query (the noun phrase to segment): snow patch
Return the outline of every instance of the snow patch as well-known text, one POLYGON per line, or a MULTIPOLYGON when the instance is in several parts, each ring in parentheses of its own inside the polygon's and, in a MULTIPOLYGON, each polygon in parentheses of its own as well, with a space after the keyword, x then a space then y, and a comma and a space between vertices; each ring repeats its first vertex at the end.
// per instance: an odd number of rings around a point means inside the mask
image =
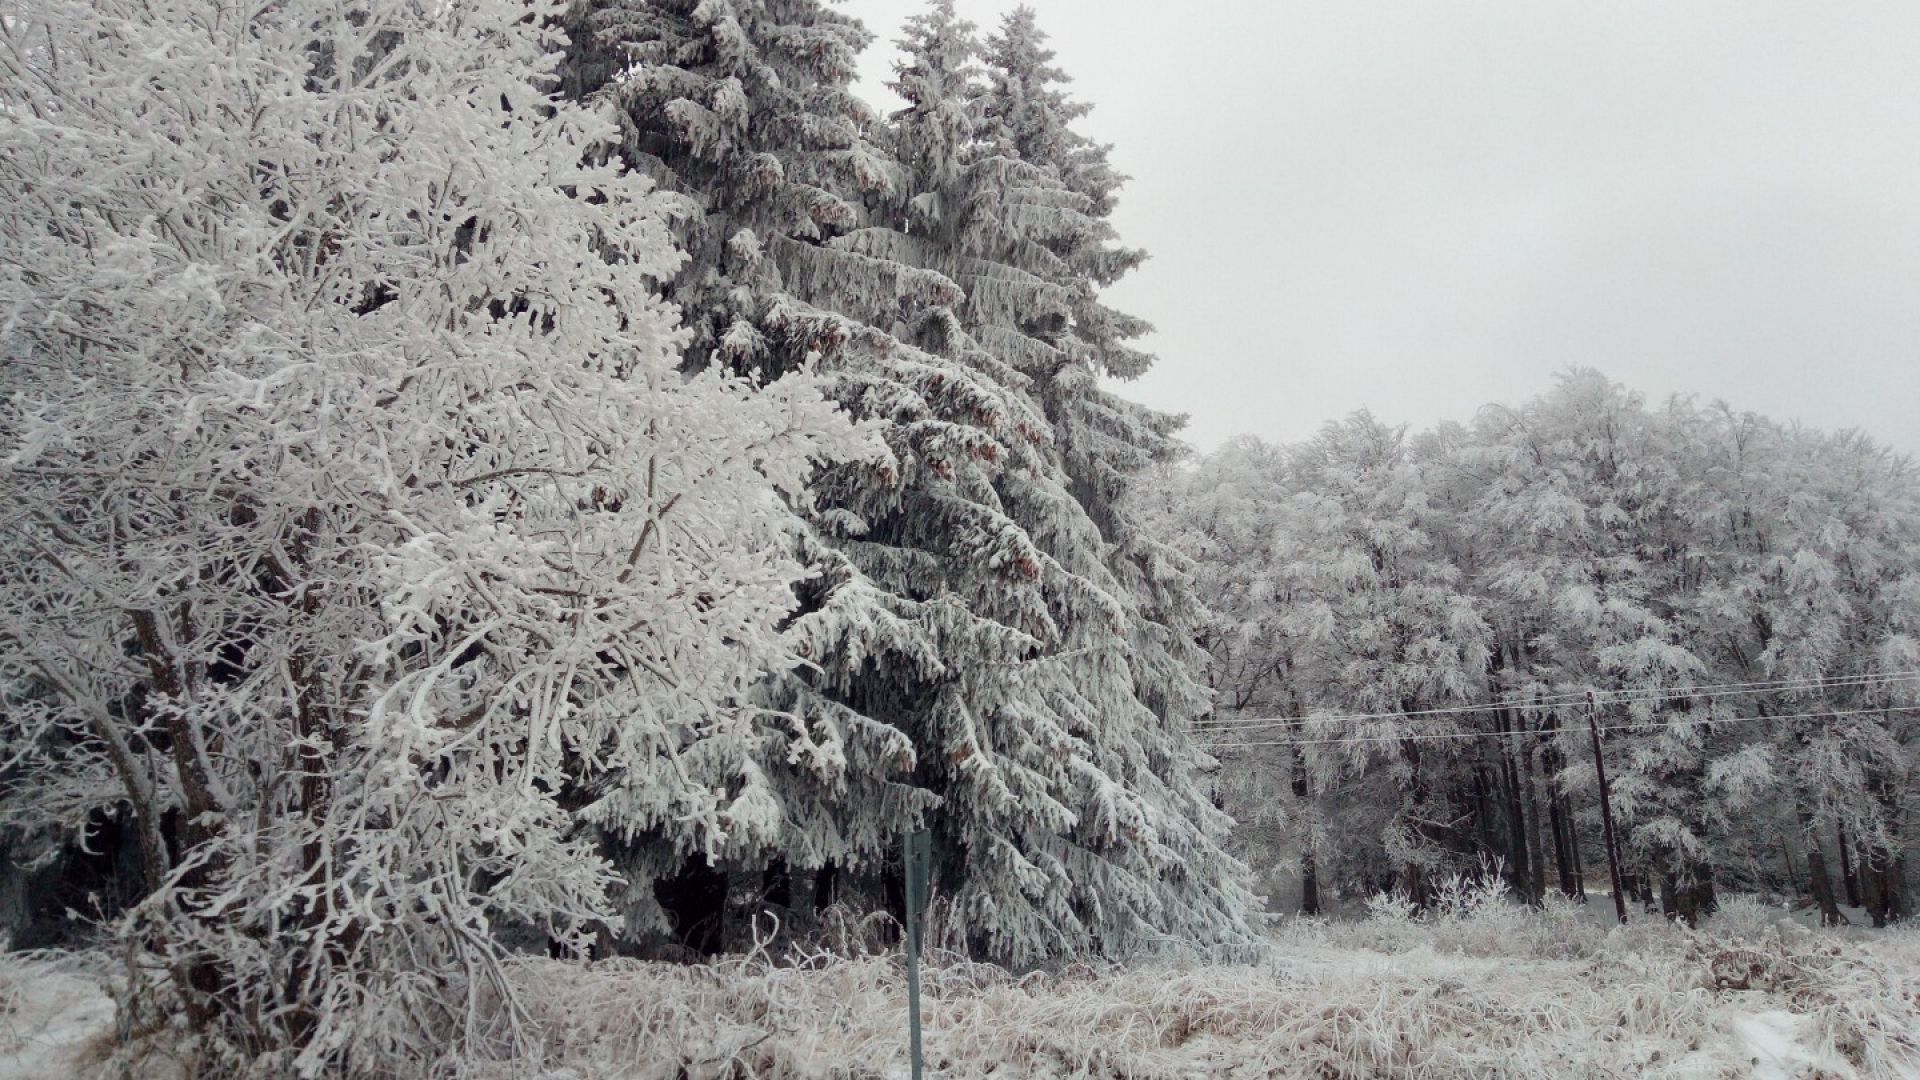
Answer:
POLYGON ((87 1075, 103 1056, 114 1029, 115 1005, 96 978, 61 970, 52 964, 13 963, 0 973, 0 1080, 72 1080, 87 1075))
POLYGON ((1814 1019, 1786 1011, 1774 1010, 1734 1018, 1730 1026, 1743 1052, 1751 1056, 1752 1080, 1808 1080, 1812 1078, 1851 1078, 1858 1075, 1851 1066, 1833 1054, 1812 1048, 1808 1044, 1814 1019))

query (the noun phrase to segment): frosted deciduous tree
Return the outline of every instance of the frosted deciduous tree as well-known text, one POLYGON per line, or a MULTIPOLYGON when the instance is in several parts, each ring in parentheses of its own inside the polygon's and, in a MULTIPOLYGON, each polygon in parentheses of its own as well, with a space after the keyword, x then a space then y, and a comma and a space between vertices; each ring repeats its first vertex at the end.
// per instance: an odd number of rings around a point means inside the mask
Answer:
POLYGON ((1304 645, 1299 675, 1319 707, 1381 716, 1319 729, 1324 736, 1367 740, 1319 755, 1328 767, 1357 771, 1380 766, 1398 790, 1398 807, 1384 825, 1384 847, 1407 897, 1424 904, 1430 882, 1447 863, 1446 804, 1453 781, 1447 749, 1422 741, 1427 736, 1459 733, 1466 717, 1403 718, 1393 715, 1465 703, 1483 696, 1488 659, 1487 630, 1474 599, 1461 589, 1458 572, 1436 545, 1425 470, 1408 454, 1404 431, 1362 414, 1325 428, 1296 458, 1298 493, 1289 507, 1285 546, 1293 552, 1288 568, 1301 602, 1292 616, 1294 634, 1304 645))
POLYGON ((1223 807, 1235 818, 1234 851, 1266 880, 1269 903, 1287 904, 1285 876, 1298 870, 1298 909, 1309 914, 1319 913, 1319 881, 1327 835, 1318 799, 1311 799, 1307 749, 1292 744, 1283 728, 1232 726, 1240 721, 1301 714, 1307 702, 1300 670, 1308 643, 1297 635, 1303 625, 1295 616, 1303 599, 1299 576, 1289 572, 1299 554, 1289 535, 1287 510, 1292 493, 1285 449, 1243 436, 1197 462, 1157 467, 1136 486, 1127 503, 1143 527, 1181 554, 1190 568, 1195 642, 1206 657, 1201 668, 1213 699, 1207 732, 1219 742, 1256 744, 1215 751, 1232 762, 1216 776, 1223 807))
POLYGON ((1363 419, 1333 427, 1312 443, 1261 456, 1232 445, 1178 478, 1158 516, 1194 560, 1212 610, 1205 638, 1225 687, 1267 685, 1234 660, 1277 650, 1282 703, 1257 704, 1244 692, 1226 700, 1246 710, 1203 726, 1227 763, 1228 790, 1286 792, 1288 775, 1321 753, 1352 762, 1337 784, 1301 785, 1286 805, 1316 819, 1351 858, 1318 867, 1333 887, 1379 887, 1376 866, 1394 846, 1372 838, 1387 799, 1368 749, 1398 743, 1417 754, 1425 799, 1401 810, 1430 867, 1499 856, 1518 894, 1537 897, 1550 864, 1571 896, 1599 860, 1594 768, 1583 697, 1595 690, 1628 892, 1658 910, 1691 921, 1713 908, 1716 887, 1801 892, 1832 921, 1849 902, 1884 924, 1905 912, 1914 750, 1914 573, 1920 492, 1908 463, 1855 434, 1829 436, 1679 399, 1655 409, 1594 371, 1573 370, 1539 400, 1485 409, 1472 426, 1445 425, 1410 441, 1363 419), (1260 715, 1307 716, 1317 710, 1390 714, 1321 734, 1313 723, 1261 724, 1260 715))
MULTIPOLYGON (((1646 409, 1639 397, 1591 370, 1565 373, 1551 392, 1517 409, 1490 407, 1478 418, 1477 444, 1462 451, 1466 466, 1493 478, 1472 508, 1473 542, 1485 551, 1484 580, 1500 628, 1505 692, 1511 695, 1543 694, 1570 700, 1589 690, 1618 695, 1711 682, 1705 662, 1691 650, 1679 613, 1688 592, 1684 575, 1702 565, 1686 559, 1686 529, 1679 506, 1681 469, 1672 423, 1646 409)), ((1646 698, 1608 713, 1606 720, 1637 720, 1646 730, 1607 739, 1616 759, 1611 766, 1624 851, 1633 871, 1688 887, 1710 880, 1707 809, 1698 796, 1719 733, 1700 725, 1683 698, 1646 698)), ((1555 709, 1540 718, 1551 732, 1574 728, 1574 737, 1550 733, 1551 754, 1584 764, 1564 777, 1585 791, 1594 773, 1577 730, 1586 722, 1580 709, 1555 709)))
POLYGON ((656 286, 680 265, 651 184, 596 160, 616 129, 607 116, 553 99, 559 5, 485 0, 456 4, 96 0, 46 3, 0 26, 0 172, 11 195, 0 203, 0 417, 0 682, 7 686, 8 813, 83 828, 92 814, 123 814, 139 831, 147 896, 120 928, 142 961, 136 1006, 182 1005, 215 1057, 277 1075, 379 1071, 530 1047, 497 962, 503 926, 530 925, 577 946, 617 918, 606 895, 614 876, 576 816, 610 812, 696 850, 723 847, 774 827, 752 749, 774 728, 803 743, 818 733, 754 706, 756 684, 799 661, 776 629, 804 569, 787 553, 781 508, 822 460, 861 446, 804 370, 760 386, 718 370, 681 374, 682 332, 656 286))
POLYGON ((1912 576, 1920 532, 1911 465, 1856 435, 1825 436, 1719 410, 1696 418, 1704 482, 1697 487, 1695 518, 1721 555, 1718 571, 1702 589, 1695 619, 1718 664, 1744 678, 1795 679, 1802 687, 1757 703, 1774 713, 1797 717, 1746 741, 1741 757, 1760 785, 1792 791, 1789 819, 1778 823, 1805 858, 1808 887, 1826 919, 1835 920, 1842 902, 1866 907, 1877 923, 1896 917, 1905 906, 1901 858, 1906 841, 1914 730, 1908 717, 1892 708, 1914 700, 1910 688, 1876 681, 1876 677, 1914 669, 1912 576))

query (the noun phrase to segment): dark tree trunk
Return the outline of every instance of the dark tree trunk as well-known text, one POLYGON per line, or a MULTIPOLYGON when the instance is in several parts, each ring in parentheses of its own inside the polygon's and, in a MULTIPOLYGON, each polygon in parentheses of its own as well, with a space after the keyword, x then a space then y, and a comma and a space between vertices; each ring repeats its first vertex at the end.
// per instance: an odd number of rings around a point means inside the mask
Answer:
POLYGON ((1497 778, 1498 803, 1504 841, 1501 854, 1506 866, 1509 886, 1513 893, 1524 902, 1530 902, 1532 889, 1526 842, 1526 832, 1513 756, 1510 716, 1508 709, 1494 710, 1495 730, 1498 736, 1499 758, 1494 767, 1497 778))
POLYGON ((1569 832, 1571 824, 1563 811, 1563 801, 1557 791, 1551 791, 1548 798, 1549 820, 1554 852, 1555 866, 1561 892, 1570 899, 1578 896, 1569 832))
POLYGON ((1711 914, 1717 907, 1715 887, 1705 868, 1697 865, 1678 872, 1668 871, 1662 875, 1660 892, 1661 908, 1668 919, 1678 918, 1689 926, 1697 926, 1700 918, 1711 914))
MULTIPOLYGON (((1300 912, 1305 915, 1316 916, 1321 912, 1314 837, 1309 833, 1303 844, 1300 863, 1301 889, 1300 912)), ((1303 755, 1296 747, 1293 752, 1293 764, 1291 782, 1293 794, 1303 805, 1309 794, 1309 782, 1303 755)))
MULTIPOLYGON (((1538 850, 1537 821, 1529 822, 1527 813, 1532 807, 1532 763, 1529 755, 1524 789, 1515 756, 1528 753, 1522 736, 1528 729, 1525 718, 1514 709, 1503 707, 1493 710, 1499 749, 1498 769, 1507 839, 1505 856, 1509 871, 1509 883, 1514 895, 1530 905, 1538 902, 1544 868, 1538 850)), ((1489 659, 1489 672, 1496 687, 1502 682, 1501 674, 1509 665, 1510 649, 1503 646, 1494 649, 1489 659)))
POLYGON ((689 863, 675 876, 657 881, 654 886, 656 898, 667 913, 675 943, 702 956, 718 955, 724 949, 724 916, 729 884, 727 875, 714 867, 703 857, 689 863))
POLYGON ((1862 865, 1864 900, 1875 928, 1885 928, 1894 922, 1904 920, 1912 914, 1904 891, 1905 877, 1905 860, 1878 844, 1869 847, 1862 865))
MULTIPOLYGON (((1416 842, 1428 839, 1419 819, 1427 804, 1428 786, 1421 769, 1421 755, 1417 742, 1404 738, 1400 743, 1400 753, 1410 772, 1408 788, 1403 797, 1401 813, 1404 826, 1409 834, 1416 842)), ((1427 908, 1430 898, 1428 884, 1424 868, 1417 863, 1408 863, 1401 868, 1399 875, 1399 888, 1408 899, 1419 908, 1427 908)))
POLYGON ((1657 900, 1654 879, 1649 871, 1623 875, 1624 895, 1631 901, 1637 903, 1647 910, 1655 910, 1657 900))
POLYGON ((1907 805, 1911 798, 1910 788, 1881 773, 1876 779, 1876 793, 1885 827, 1892 832, 1881 834, 1893 843, 1883 843, 1880 836, 1862 845, 1862 876, 1867 880, 1863 891, 1871 896, 1869 911, 1875 926, 1880 927, 1909 918, 1912 914, 1911 899, 1907 891, 1906 865, 1900 823, 1909 820, 1907 805))
POLYGON ((1425 869, 1417 864, 1409 863, 1402 867, 1397 880, 1397 886, 1400 892, 1418 908, 1423 910, 1428 907, 1431 899, 1425 869))
POLYGON ((1300 909, 1301 915, 1316 916, 1321 913, 1321 906, 1317 876, 1317 864, 1313 851, 1309 848, 1303 852, 1301 859, 1301 873, 1302 879, 1300 909))
POLYGON ((1584 899, 1584 888, 1580 878, 1575 827, 1570 805, 1561 784, 1560 774, 1564 766, 1564 757, 1558 745, 1558 721, 1550 711, 1541 724, 1543 738, 1541 766, 1546 778, 1547 797, 1556 866, 1561 890, 1567 897, 1584 899))
POLYGON ((1856 871, 1854 854, 1843 822, 1836 821, 1836 831, 1839 862, 1847 906, 1858 907, 1862 905, 1860 881, 1856 871))
MULTIPOLYGON (((1533 754, 1526 740, 1522 740, 1515 750, 1522 760, 1521 787, 1518 802, 1526 835, 1530 886, 1529 901, 1537 906, 1544 900, 1546 865, 1533 754)), ((1519 724, 1521 730, 1526 730, 1526 721, 1521 717, 1519 724)))
POLYGON ((1799 812, 1804 854, 1812 898, 1820 909, 1822 926, 1833 926, 1839 923, 1840 915, 1833 885, 1827 869, 1824 854, 1811 812, 1802 807, 1799 812))
POLYGON ((813 894, 813 906, 815 914, 823 912, 835 902, 837 881, 839 871, 836 863, 829 861, 820 866, 815 874, 813 894))
POLYGON ((1568 803, 1565 815, 1568 845, 1573 864, 1575 885, 1579 898, 1584 902, 1587 898, 1584 882, 1584 862, 1576 822, 1571 812, 1570 803, 1568 803))
POLYGON ((1473 786, 1471 794, 1473 828, 1477 847, 1482 852, 1492 852, 1498 849, 1494 833, 1491 805, 1493 801, 1489 791, 1490 783, 1483 753, 1475 762, 1473 768, 1473 786))
POLYGON ((792 874, 788 863, 784 859, 774 858, 763 871, 762 880, 762 900, 766 906, 788 908, 792 906, 792 874))
POLYGON ((1681 917, 1691 926, 1697 926, 1699 918, 1711 916, 1718 908, 1716 887, 1704 867, 1696 867, 1694 880, 1683 888, 1681 898, 1681 917))

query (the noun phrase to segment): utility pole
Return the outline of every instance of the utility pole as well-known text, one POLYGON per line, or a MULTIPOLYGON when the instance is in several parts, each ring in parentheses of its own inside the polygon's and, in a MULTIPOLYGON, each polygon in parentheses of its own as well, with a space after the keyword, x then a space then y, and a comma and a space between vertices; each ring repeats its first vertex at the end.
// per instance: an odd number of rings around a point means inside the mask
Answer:
POLYGON ((1595 763, 1602 817, 1604 842, 1609 865, 1612 891, 1619 923, 1623 925, 1627 923, 1627 911, 1610 800, 1610 793, 1605 771, 1600 735, 1597 720, 1597 702, 1595 692, 1591 690, 1586 693, 1587 715, 1595 763))

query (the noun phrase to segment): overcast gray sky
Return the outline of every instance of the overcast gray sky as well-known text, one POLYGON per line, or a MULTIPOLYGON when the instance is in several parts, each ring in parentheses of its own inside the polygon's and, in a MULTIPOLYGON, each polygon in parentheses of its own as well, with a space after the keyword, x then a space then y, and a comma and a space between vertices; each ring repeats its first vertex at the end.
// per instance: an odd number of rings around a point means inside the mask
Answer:
MULTIPOLYGON (((1154 258, 1108 294, 1116 305, 1154 321, 1160 367, 1124 392, 1192 418, 1187 437, 1207 450, 1241 431, 1290 442, 1359 407, 1418 426, 1537 394, 1567 364, 1592 365, 1657 400, 1677 391, 1827 428, 1857 426, 1906 452, 1920 452, 1920 3, 1481 0, 1458 2, 1031 0, 1081 98, 1097 106, 1081 129, 1115 145, 1113 159, 1132 178, 1115 218, 1125 240, 1154 258)), ((882 104, 900 21, 922 5, 904 0, 845 0, 881 39, 865 58, 868 98, 882 104)), ((962 14, 990 30, 1014 0, 958 0, 962 14)))

